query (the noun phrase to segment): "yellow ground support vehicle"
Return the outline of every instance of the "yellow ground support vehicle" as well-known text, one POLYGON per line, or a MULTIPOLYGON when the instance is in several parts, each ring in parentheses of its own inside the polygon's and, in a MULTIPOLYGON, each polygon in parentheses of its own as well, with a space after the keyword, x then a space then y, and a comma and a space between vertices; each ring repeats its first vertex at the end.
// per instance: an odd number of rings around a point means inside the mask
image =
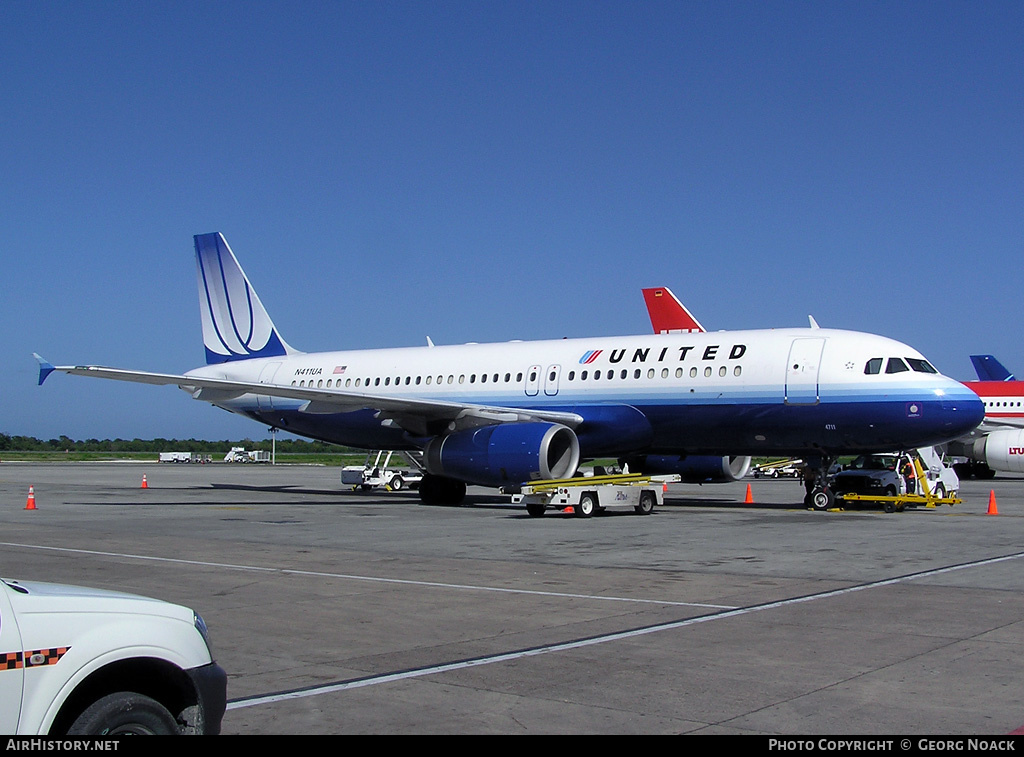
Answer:
POLYGON ((651 513, 655 506, 663 504, 666 484, 681 480, 678 475, 615 474, 602 476, 576 477, 567 479, 536 481, 522 487, 520 493, 512 495, 512 503, 525 504, 529 515, 537 517, 542 516, 548 508, 566 509, 571 508, 576 517, 589 517, 609 507, 631 507, 636 513, 644 515, 651 513))
POLYGON ((911 460, 915 470, 918 492, 911 493, 863 494, 853 493, 837 494, 836 499, 845 502, 873 502, 881 504, 885 512, 902 512, 906 506, 921 506, 933 508, 940 505, 951 505, 960 504, 961 500, 954 494, 949 496, 942 490, 933 490, 929 483, 928 477, 919 457, 913 455, 911 460))

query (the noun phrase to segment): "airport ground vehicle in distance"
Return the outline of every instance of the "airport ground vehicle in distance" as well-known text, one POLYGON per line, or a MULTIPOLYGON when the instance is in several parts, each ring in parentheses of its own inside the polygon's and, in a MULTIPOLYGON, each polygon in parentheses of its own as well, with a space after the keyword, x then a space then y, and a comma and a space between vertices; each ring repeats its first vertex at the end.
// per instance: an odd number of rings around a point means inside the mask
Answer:
POLYGON ((799 459, 787 459, 783 460, 772 461, 753 466, 749 474, 756 478, 778 478, 782 477, 795 478, 800 478, 802 475, 802 469, 803 461, 799 459))
POLYGON ((422 480, 423 474, 412 458, 408 458, 412 464, 408 467, 391 467, 391 461, 395 453, 391 450, 378 450, 367 455, 366 459, 362 465, 343 466, 341 474, 342 483, 366 491, 380 487, 393 491, 399 491, 406 488, 417 488, 422 480))
POLYGON ((0 733, 46 735, 218 734, 226 706, 226 672, 213 660, 204 622, 190 609, 154 599, 109 591, 46 583, 1 579, 0 584, 0 692, 0 733))
POLYGON ((681 475, 684 480, 712 480, 748 470, 749 464, 732 465, 732 457, 801 456, 811 467, 812 496, 832 499, 825 474, 836 456, 933 445, 963 435, 978 425, 983 415, 979 397, 957 381, 942 376, 916 349, 895 340, 859 332, 812 328, 656 334, 311 353, 300 352, 284 341, 220 232, 195 236, 201 319, 207 365, 179 375, 86 365, 55 366, 39 357, 41 384, 51 372, 180 387, 194 397, 291 433, 364 449, 416 450, 423 453, 425 472, 418 494, 427 504, 455 504, 464 499, 467 483, 509 489, 533 480, 572 478, 583 459, 629 459, 631 472, 681 475))
POLYGON ((195 461, 195 456, 190 452, 161 452, 159 455, 159 462, 164 463, 191 463, 195 461))
POLYGON ((246 450, 242 447, 232 447, 224 458, 224 463, 271 463, 271 453, 264 450, 246 450))

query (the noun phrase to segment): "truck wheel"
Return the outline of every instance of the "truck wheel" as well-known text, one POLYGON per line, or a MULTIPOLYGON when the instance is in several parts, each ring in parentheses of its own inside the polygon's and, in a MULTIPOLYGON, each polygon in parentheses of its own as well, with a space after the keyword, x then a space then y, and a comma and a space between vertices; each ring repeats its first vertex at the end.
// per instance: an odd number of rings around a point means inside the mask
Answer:
POLYGON ((118 692, 101 698, 87 708, 74 722, 68 730, 68 735, 114 736, 119 735, 179 735, 179 730, 176 721, 170 712, 155 700, 135 692, 118 692))
POLYGON ((636 513, 643 515, 650 514, 653 510, 655 505, 656 499, 654 492, 644 490, 640 495, 638 504, 634 508, 636 513))
POLYGON ((574 508, 574 514, 578 517, 588 518, 592 516, 597 508, 597 498, 596 494, 586 492, 581 495, 579 502, 574 508))
POLYGON ((543 504, 527 504, 527 511, 530 516, 537 517, 543 516, 545 512, 546 508, 543 504))
POLYGON ((401 476, 395 476, 391 481, 389 485, 393 491, 398 491, 402 489, 404 485, 404 482, 401 476))

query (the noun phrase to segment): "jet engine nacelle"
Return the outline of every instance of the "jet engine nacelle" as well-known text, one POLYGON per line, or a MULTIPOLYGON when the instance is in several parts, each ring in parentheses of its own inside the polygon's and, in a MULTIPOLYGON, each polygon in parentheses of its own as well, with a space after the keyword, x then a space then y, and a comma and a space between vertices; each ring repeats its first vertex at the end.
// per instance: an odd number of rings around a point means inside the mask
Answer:
POLYGON ((976 461, 985 463, 993 470, 1009 472, 1024 473, 1024 430, 1020 429, 1012 430, 1007 429, 993 432, 975 441, 973 449, 973 457, 976 461))
POLYGON ((749 470, 751 457, 737 456, 716 457, 710 456, 666 456, 648 455, 643 457, 628 459, 624 461, 629 467, 630 472, 640 472, 651 475, 666 474, 678 474, 684 483, 720 483, 741 480, 749 470))
POLYGON ((580 459, 580 446, 575 433, 568 427, 558 424, 535 422, 523 422, 493 425, 454 433, 432 440, 424 450, 425 467, 429 473, 485 486, 519 485, 530 480, 567 478, 575 475, 580 459))

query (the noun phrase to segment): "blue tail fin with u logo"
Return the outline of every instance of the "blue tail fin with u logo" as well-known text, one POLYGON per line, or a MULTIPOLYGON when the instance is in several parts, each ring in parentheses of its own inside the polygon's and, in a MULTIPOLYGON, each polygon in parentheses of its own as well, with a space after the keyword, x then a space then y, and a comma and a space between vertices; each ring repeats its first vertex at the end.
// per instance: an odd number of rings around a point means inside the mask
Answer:
POLYGON ((269 316, 222 234, 218 232, 194 236, 197 260, 199 293, 203 335, 208 365, 254 358, 283 356, 297 352, 282 340, 269 316))

